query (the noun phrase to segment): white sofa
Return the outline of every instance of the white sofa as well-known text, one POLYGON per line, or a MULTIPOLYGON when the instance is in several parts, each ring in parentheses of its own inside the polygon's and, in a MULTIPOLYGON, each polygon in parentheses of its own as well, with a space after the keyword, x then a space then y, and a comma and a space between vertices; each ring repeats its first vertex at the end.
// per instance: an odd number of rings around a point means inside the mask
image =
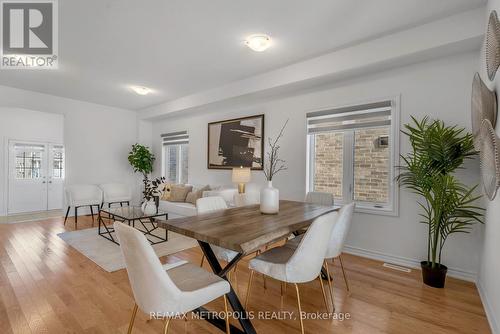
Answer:
MULTIPOLYGON (((193 216, 197 214, 197 210, 194 204, 182 202, 173 202, 160 200, 159 206, 159 210, 169 213, 169 218, 175 218, 187 216, 193 216)), ((229 207, 234 207, 234 196, 238 194, 237 188, 233 186, 210 186, 211 190, 203 192, 202 196, 205 197, 219 196, 223 198, 229 207)), ((254 183, 248 183, 246 186, 246 193, 252 193, 253 197, 259 198, 261 186, 254 183)), ((202 185, 193 185, 193 190, 200 189, 204 186, 202 185)))
MULTIPOLYGON (((197 214, 197 210, 195 205, 190 203, 180 202, 173 202, 162 200, 160 200, 159 205, 159 211, 169 212, 169 218, 174 218, 184 216, 192 216, 197 214)), ((225 186, 213 187, 211 185, 211 190, 203 192, 202 196, 205 197, 220 196, 225 200, 229 207, 233 206, 234 195, 238 193, 238 189, 231 187, 223 187, 225 186)), ((199 189, 203 186, 193 186, 193 190, 199 189)))

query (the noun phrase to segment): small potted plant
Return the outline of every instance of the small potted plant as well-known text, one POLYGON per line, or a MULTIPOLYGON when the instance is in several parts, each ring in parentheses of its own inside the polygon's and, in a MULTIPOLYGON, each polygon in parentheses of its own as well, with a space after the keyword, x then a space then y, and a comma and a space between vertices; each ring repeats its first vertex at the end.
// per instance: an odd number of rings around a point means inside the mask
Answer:
POLYGON ((279 190, 273 187, 272 182, 273 177, 279 172, 287 169, 284 160, 279 158, 279 152, 280 146, 278 145, 279 141, 283 135, 284 130, 288 122, 288 119, 284 124, 274 141, 270 138, 268 138, 269 151, 268 151, 266 156, 267 158, 263 166, 263 172, 268 182, 268 186, 261 190, 260 197, 260 212, 266 214, 277 214, 279 211, 279 190))
POLYGON ((412 150, 406 156, 400 155, 404 163, 400 168, 401 172, 398 178, 398 182, 422 198, 418 203, 422 210, 420 214, 422 223, 426 224, 428 228, 427 260, 421 262, 422 274, 424 283, 432 287, 443 288, 445 283, 447 267, 441 263, 444 244, 453 233, 468 233, 473 224, 483 222, 484 209, 474 204, 481 197, 473 194, 478 185, 470 187, 464 184, 453 174, 456 170, 462 168, 464 160, 473 158, 477 153, 474 149, 472 136, 463 129, 456 126, 445 126, 444 122, 439 120, 430 121, 426 116, 420 122, 412 117, 414 124, 406 124, 403 133, 409 137, 412 150))
POLYGON ((143 196, 145 200, 141 206, 142 210, 145 214, 154 214, 158 213, 159 199, 161 195, 163 189, 161 189, 162 185, 166 182, 164 177, 160 177, 153 180, 144 180, 144 187, 143 196))

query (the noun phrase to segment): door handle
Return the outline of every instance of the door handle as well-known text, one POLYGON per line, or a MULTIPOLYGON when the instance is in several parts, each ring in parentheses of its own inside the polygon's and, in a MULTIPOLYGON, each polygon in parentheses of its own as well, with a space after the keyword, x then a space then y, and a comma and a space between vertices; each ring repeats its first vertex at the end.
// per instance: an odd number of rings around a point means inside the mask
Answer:
POLYGON ((41 182, 44 184, 47 182, 45 181, 41 182))
POLYGON ((52 183, 52 181, 48 181, 48 183, 52 183))

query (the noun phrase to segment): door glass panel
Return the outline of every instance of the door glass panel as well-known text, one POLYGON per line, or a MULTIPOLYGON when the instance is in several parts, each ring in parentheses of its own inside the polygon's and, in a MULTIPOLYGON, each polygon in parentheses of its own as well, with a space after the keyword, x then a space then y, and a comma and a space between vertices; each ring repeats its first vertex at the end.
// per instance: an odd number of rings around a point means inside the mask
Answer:
POLYGON ((332 193, 336 199, 342 199, 342 187, 343 165, 343 142, 344 132, 332 132, 328 133, 315 134, 314 165, 314 191, 325 192, 332 193))
POLYGON ((354 165, 354 200, 362 202, 371 202, 385 204, 389 203, 390 153, 390 146, 389 139, 390 127, 380 127, 378 128, 368 128, 355 130, 354 165))
POLYGON ((60 179, 64 178, 64 151, 62 147, 60 146, 55 146, 53 147, 52 176, 54 178, 60 178, 60 179))
POLYGON ((15 179, 38 179, 42 177, 42 156, 44 152, 44 146, 33 145, 29 145, 15 144, 15 179))

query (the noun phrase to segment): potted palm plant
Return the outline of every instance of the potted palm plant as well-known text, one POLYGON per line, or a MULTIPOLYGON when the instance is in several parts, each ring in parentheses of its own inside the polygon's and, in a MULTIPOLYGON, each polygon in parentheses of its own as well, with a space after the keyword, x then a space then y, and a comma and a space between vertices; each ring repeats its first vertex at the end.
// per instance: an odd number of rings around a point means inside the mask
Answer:
POLYGON ((412 150, 406 156, 400 155, 403 161, 398 178, 398 182, 422 198, 418 203, 422 210, 420 214, 422 223, 426 224, 428 228, 427 260, 421 262, 423 282, 431 287, 444 288, 447 267, 441 263, 442 250, 449 236, 456 233, 468 233, 474 223, 483 223, 484 209, 474 204, 482 196, 474 195, 477 185, 471 187, 462 183, 454 173, 457 169, 461 169, 465 160, 473 158, 478 152, 474 150, 473 137, 462 128, 455 126, 446 126, 443 121, 430 119, 426 116, 420 121, 412 117, 413 123, 405 125, 402 132, 409 137, 412 150))

